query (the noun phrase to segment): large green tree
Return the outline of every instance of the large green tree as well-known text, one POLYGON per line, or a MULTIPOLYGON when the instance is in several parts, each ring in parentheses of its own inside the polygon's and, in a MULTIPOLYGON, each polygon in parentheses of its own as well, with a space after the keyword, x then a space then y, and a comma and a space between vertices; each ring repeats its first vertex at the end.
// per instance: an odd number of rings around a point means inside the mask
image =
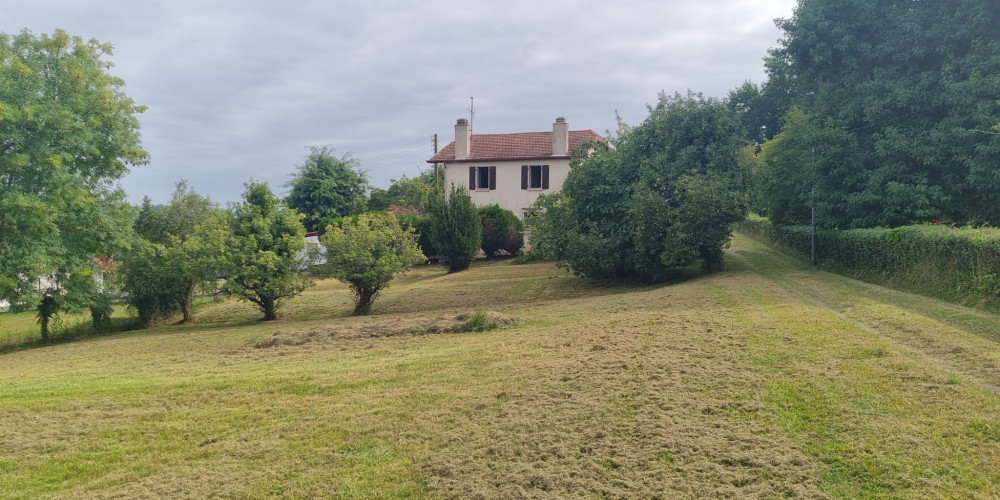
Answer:
POLYGON ((127 245, 132 216, 123 191, 114 184, 133 166, 148 163, 148 156, 141 146, 137 115, 145 110, 122 92, 124 81, 110 74, 112 46, 95 40, 85 41, 59 30, 51 35, 36 35, 26 30, 17 35, 0 34, 0 230, 0 298, 10 301, 16 307, 31 307, 39 303, 41 293, 48 293, 60 307, 86 306, 97 287, 93 280, 85 284, 92 258, 108 256, 127 245), (39 278, 50 275, 60 286, 59 290, 38 291, 39 278))
POLYGON ((369 186, 367 176, 360 166, 360 162, 348 153, 338 158, 334 154, 334 148, 330 146, 310 147, 310 153, 292 180, 285 186, 291 188, 285 199, 287 206, 296 210, 305 216, 304 223, 308 229, 313 231, 320 230, 321 219, 355 215, 365 210, 369 186))
POLYGON ((718 270, 722 264, 722 253, 729 240, 731 224, 745 217, 748 162, 738 119, 724 103, 689 92, 686 96, 661 94, 657 105, 650 108, 650 116, 637 127, 623 129, 612 141, 614 149, 595 144, 575 153, 573 167, 562 189, 563 199, 544 198, 545 207, 556 211, 541 216, 541 224, 532 224, 532 240, 538 234, 542 252, 564 257, 575 272, 597 278, 633 278, 658 281, 697 260, 706 271, 718 270))
POLYGON ((267 184, 252 181, 246 185, 242 202, 235 205, 232 210, 232 243, 228 252, 232 271, 224 287, 227 292, 257 305, 263 314, 263 320, 275 320, 283 299, 296 296, 313 283, 305 270, 310 260, 306 251, 305 230, 295 209, 286 206, 272 192, 267 184))
MULTIPOLYGON (((1000 152, 1000 139, 989 130, 1000 118, 1000 91, 995 80, 1000 68, 1000 3, 988 0, 959 0, 944 2, 900 0, 800 0, 791 18, 778 21, 786 35, 768 59, 769 80, 786 89, 792 103, 803 110, 818 141, 814 158, 815 199, 822 224, 842 227, 891 226, 935 218, 967 222, 985 221, 1000 224, 1000 206, 995 199, 1000 186, 1000 173, 995 164, 1000 152)), ((785 172, 808 165, 784 165, 785 172)))
POLYGON ((321 239, 327 251, 327 262, 325 266, 333 277, 348 284, 357 298, 354 315, 365 315, 370 313, 372 304, 379 294, 398 273, 426 260, 417 243, 417 236, 412 228, 404 229, 394 215, 374 212, 359 215, 357 221, 345 220, 341 226, 331 226, 321 239))
POLYGON ((192 300, 197 287, 214 288, 216 281, 228 266, 226 248, 231 244, 227 214, 209 199, 198 194, 183 181, 178 182, 170 203, 159 209, 154 209, 147 203, 137 219, 137 231, 153 248, 146 251, 132 253, 127 268, 131 276, 128 280, 132 305, 139 311, 141 319, 147 324, 153 316, 179 309, 185 322, 192 320, 192 300), (143 311, 143 307, 155 307, 154 311, 143 311))

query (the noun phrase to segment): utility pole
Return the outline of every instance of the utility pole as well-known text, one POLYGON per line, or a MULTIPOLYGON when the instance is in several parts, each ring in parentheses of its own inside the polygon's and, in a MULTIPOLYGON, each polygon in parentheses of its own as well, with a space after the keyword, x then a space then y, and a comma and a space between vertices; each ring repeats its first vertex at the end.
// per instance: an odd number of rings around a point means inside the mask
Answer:
MULTIPOLYGON (((811 257, 810 262, 813 267, 817 266, 816 232, 816 221, 815 198, 815 187, 813 187, 811 193, 811 206, 812 204, 811 213, 811 257)), ((811 160, 813 175, 815 179, 814 159, 815 153, 815 148, 813 145, 811 160)))
MULTIPOLYGON (((434 177, 435 175, 434 184, 435 192, 439 191, 438 190, 438 163, 434 163, 434 177)), ((435 156, 438 152, 438 134, 434 132, 433 139, 433 148, 435 156)))

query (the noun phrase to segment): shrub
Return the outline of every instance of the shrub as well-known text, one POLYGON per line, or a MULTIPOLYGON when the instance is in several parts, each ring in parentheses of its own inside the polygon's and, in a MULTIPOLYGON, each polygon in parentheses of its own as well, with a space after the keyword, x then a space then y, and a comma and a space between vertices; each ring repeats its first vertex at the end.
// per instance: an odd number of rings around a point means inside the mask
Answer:
POLYGON ((397 274, 425 260, 418 247, 416 235, 411 228, 403 228, 396 216, 375 212, 359 215, 357 223, 345 222, 342 227, 331 226, 321 240, 327 249, 327 268, 333 277, 348 284, 357 297, 355 315, 369 314, 373 301, 397 274))
POLYGON ((396 214, 395 216, 403 229, 412 229, 416 234, 417 238, 417 242, 425 256, 429 259, 435 256, 437 252, 430 240, 429 234, 430 232, 431 217, 411 214, 396 214))
POLYGON ((482 242, 482 226, 477 211, 465 189, 452 185, 448 199, 444 200, 441 196, 435 196, 430 205, 430 212, 432 219, 430 226, 430 238, 442 261, 450 272, 460 271, 468 268, 474 260, 482 242))
POLYGON ((482 226, 482 236, 481 247, 487 258, 492 258, 498 255, 503 251, 510 255, 517 255, 523 245, 523 224, 512 211, 502 208, 497 203, 478 208, 478 213, 482 226))
MULTIPOLYGON (((821 230, 817 234, 817 255, 821 266, 873 282, 902 287, 952 300, 973 300, 1000 307, 1000 230, 993 228, 953 228, 942 225, 923 224, 886 229, 821 230)), ((760 217, 752 216, 737 226, 744 232, 802 252, 810 252, 809 226, 777 226, 760 217)))
POLYGON ((528 218, 526 223, 530 230, 530 249, 527 253, 527 260, 565 261, 568 257, 566 249, 569 244, 569 239, 573 232, 574 224, 569 212, 567 200, 561 192, 540 195, 532 206, 532 214, 528 218))

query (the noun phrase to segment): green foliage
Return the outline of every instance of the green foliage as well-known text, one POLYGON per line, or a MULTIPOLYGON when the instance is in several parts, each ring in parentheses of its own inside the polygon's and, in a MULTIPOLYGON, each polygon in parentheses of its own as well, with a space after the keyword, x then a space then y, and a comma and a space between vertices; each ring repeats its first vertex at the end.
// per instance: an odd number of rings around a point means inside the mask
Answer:
POLYGON ((247 182, 242 202, 232 208, 232 239, 228 253, 232 273, 223 288, 226 292, 253 303, 259 307, 266 321, 276 319, 282 299, 295 296, 312 284, 311 278, 302 271, 306 266, 308 261, 304 236, 305 230, 295 210, 286 206, 272 193, 267 183, 247 182))
POLYGON ((323 217, 340 217, 358 214, 364 211, 369 187, 366 173, 360 167, 360 162, 347 154, 339 158, 333 155, 335 149, 329 145, 321 147, 310 147, 310 153, 303 164, 298 167, 298 174, 285 186, 291 188, 285 200, 288 207, 292 208, 305 215, 304 224, 311 230, 318 230, 323 217))
POLYGON ((183 181, 178 182, 170 203, 158 210, 145 203, 136 223, 138 233, 156 248, 150 251, 134 253, 127 272, 139 274, 136 278, 127 280, 132 305, 138 312, 143 324, 148 326, 152 319, 177 310, 181 311, 185 322, 192 319, 192 298, 197 287, 212 288, 229 265, 225 250, 231 244, 227 214, 207 198, 199 195, 183 181), (148 275, 152 272, 159 274, 150 281, 148 275))
MULTIPOLYGON (((561 190, 566 195, 565 205, 567 217, 548 226, 566 231, 564 235, 543 237, 566 244, 563 250, 570 267, 577 273, 596 278, 623 277, 631 275, 635 269, 633 234, 629 211, 634 184, 638 177, 638 165, 628 165, 627 156, 619 149, 608 149, 605 145, 593 144, 594 154, 585 158, 575 153, 571 171, 561 190)), ((616 145, 624 147, 631 134, 618 138, 616 145)), ((536 228, 533 226, 531 238, 534 242, 536 228)))
MULTIPOLYGON (((861 278, 880 283, 896 285, 948 299, 962 298, 985 302, 994 306, 1000 305, 1000 230, 993 228, 950 227, 942 224, 921 224, 888 229, 879 228, 844 230, 820 230, 817 235, 818 254, 821 265, 844 271, 861 278)), ((810 252, 810 228, 806 226, 780 226, 762 218, 752 216, 740 224, 740 230, 802 252, 810 252)))
MULTIPOLYGON (((432 219, 429 215, 421 216, 406 214, 395 214, 402 228, 411 228, 418 234, 418 243, 423 252, 428 259, 434 258, 438 253, 436 248, 430 237, 432 219)), ((342 227, 345 222, 357 223, 358 219, 358 215, 348 217, 328 218, 324 218, 322 221, 324 227, 318 232, 321 237, 330 226, 342 227)))
POLYGON ((114 311, 113 305, 114 295, 105 291, 97 293, 93 296, 90 307, 89 307, 93 324, 95 331, 102 332, 107 331, 111 325, 111 317, 114 311))
POLYGON ((532 224, 531 242, 541 254, 557 258, 565 257, 574 272, 597 278, 635 278, 647 280, 661 280, 698 259, 705 270, 721 269, 723 251, 729 240, 731 224, 743 218, 746 210, 747 175, 749 164, 736 117, 723 103, 691 93, 686 96, 661 94, 657 106, 650 109, 650 116, 638 127, 623 130, 614 141, 615 150, 599 144, 588 145, 574 156, 573 166, 562 190, 565 198, 544 198, 538 206, 554 213, 539 216, 532 224))
POLYGON ((487 258, 492 258, 504 252, 508 255, 515 255, 519 254, 524 241, 523 236, 524 225, 512 211, 503 208, 496 204, 479 207, 478 212, 482 227, 482 236, 481 247, 487 258))
POLYGON ((59 311, 59 300, 56 294, 51 292, 44 293, 37 309, 38 320, 41 327, 41 336, 43 341, 49 340, 49 324, 51 320, 59 311))
POLYGON ((482 225, 476 208, 473 204, 467 190, 452 185, 447 201, 440 195, 432 198, 429 209, 431 217, 429 236, 441 259, 450 272, 457 272, 468 268, 474 260, 482 242, 482 225))
POLYGON ((390 209, 392 205, 407 208, 411 207, 420 213, 426 213, 430 199, 433 194, 433 170, 430 176, 421 175, 411 179, 404 175, 399 179, 393 179, 389 188, 385 190, 377 188, 372 189, 367 205, 368 211, 384 211, 390 209))
POLYGON ((436 248, 431 240, 430 236, 432 220, 431 216, 401 215, 395 215, 404 229, 411 229, 417 234, 418 240, 418 244, 427 259, 435 258, 438 253, 436 248))
POLYGON ((496 322, 490 319, 485 309, 480 308, 473 313, 463 325, 462 330, 469 332, 482 332, 498 328, 496 322))
POLYGON ((52 35, 34 35, 26 30, 15 36, 0 34, 0 138, 0 299, 9 300, 15 310, 35 307, 43 294, 33 285, 42 277, 52 275, 60 284, 73 280, 74 291, 64 286, 57 292, 60 310, 86 307, 96 286, 90 277, 88 261, 95 256, 107 255, 128 246, 132 214, 123 192, 114 185, 132 166, 147 163, 148 155, 141 148, 137 115, 144 111, 121 91, 124 81, 109 74, 112 46, 93 40, 87 42, 58 30, 52 35))
POLYGON ((723 103, 688 92, 687 97, 676 93, 672 98, 661 94, 659 103, 645 122, 634 130, 631 145, 631 163, 639 165, 639 179, 634 188, 631 213, 634 222, 637 271, 646 278, 664 279, 667 274, 696 260, 701 260, 703 270, 714 271, 722 268, 722 250, 728 245, 731 224, 742 219, 746 214, 747 165, 743 158, 743 142, 739 136, 739 126, 733 114, 723 103))
POLYGON ((398 273, 426 260, 417 243, 417 237, 412 228, 403 228, 395 216, 378 212, 359 215, 356 222, 345 221, 341 226, 331 226, 321 240, 327 251, 327 263, 325 267, 331 276, 346 283, 356 295, 355 315, 365 315, 370 313, 371 305, 380 293, 398 273))
POLYGON ((171 273, 164 255, 164 247, 142 240, 132 248, 123 257, 123 279, 122 288, 126 293, 127 304, 137 315, 142 326, 148 327, 157 319, 177 310, 179 306, 176 299, 180 294, 175 282, 171 281, 171 273))
MULTIPOLYGON (((1000 119, 995 77, 1000 71, 1000 3, 983 0, 958 0, 950 2, 904 2, 856 0, 800 0, 792 18, 778 21, 785 34, 778 49, 773 50, 767 64, 770 77, 808 117, 808 125, 785 123, 795 139, 787 138, 788 151, 770 156, 778 164, 778 174, 804 170, 804 146, 816 146, 810 182, 816 187, 815 202, 826 227, 852 228, 881 226, 891 227, 935 219, 947 219, 965 223, 1000 223, 1000 205, 995 202, 1000 179, 995 160, 1000 153, 1000 138, 989 131, 1000 119)), ((801 206, 802 189, 779 189, 777 204, 789 207, 778 215, 790 221, 800 219, 790 207, 801 206)))
POLYGON ((549 194, 542 194, 538 196, 526 221, 526 225, 530 231, 530 247, 525 260, 539 260, 565 262, 568 258, 568 252, 569 240, 575 232, 573 228, 575 221, 570 214, 567 197, 560 191, 549 194))
POLYGON ((731 91, 726 100, 726 104, 736 116, 739 122, 743 139, 751 144, 762 143, 772 138, 780 129, 782 111, 781 104, 780 91, 775 83, 769 81, 759 85, 746 80, 741 86, 731 91))

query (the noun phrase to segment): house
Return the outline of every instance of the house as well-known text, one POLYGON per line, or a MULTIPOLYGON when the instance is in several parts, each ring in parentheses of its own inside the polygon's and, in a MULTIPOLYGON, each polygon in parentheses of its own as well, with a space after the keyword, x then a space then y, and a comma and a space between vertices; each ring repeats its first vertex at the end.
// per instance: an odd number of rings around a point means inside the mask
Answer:
POLYGON ((446 192, 452 184, 468 190, 474 205, 481 206, 497 204, 524 218, 539 195, 559 191, 569 172, 572 149, 588 141, 605 141, 603 137, 592 130, 570 130, 565 118, 560 117, 554 122, 552 132, 529 132, 498 134, 472 134, 468 119, 458 119, 455 128, 455 140, 426 162, 434 164, 444 164, 446 192))
POLYGON ((306 245, 304 249, 300 251, 299 256, 304 259, 307 263, 302 269, 325 264, 327 262, 326 249, 321 243, 317 232, 314 231, 305 233, 305 241, 306 245))

